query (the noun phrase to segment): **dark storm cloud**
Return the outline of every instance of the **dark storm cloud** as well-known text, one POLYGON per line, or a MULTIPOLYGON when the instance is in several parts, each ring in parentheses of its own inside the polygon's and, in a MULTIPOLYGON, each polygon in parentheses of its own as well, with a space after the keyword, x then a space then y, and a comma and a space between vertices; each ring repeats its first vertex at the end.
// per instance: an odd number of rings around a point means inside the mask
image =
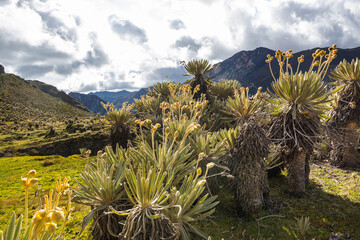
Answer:
POLYGON ((77 72, 80 68, 82 66, 90 67, 94 67, 98 68, 104 65, 108 64, 109 60, 108 56, 102 49, 100 45, 97 40, 97 35, 94 33, 90 33, 89 37, 92 43, 91 46, 91 50, 87 51, 86 57, 82 60, 80 61, 76 60, 70 63, 57 65, 55 68, 56 73, 60 74, 65 76, 70 75, 74 72, 77 72))
POLYGON ((111 26, 112 30, 116 33, 122 38, 126 40, 130 40, 135 41, 138 43, 144 43, 148 41, 145 31, 132 23, 132 21, 119 19, 116 15, 111 15, 108 20, 111 26))
POLYGON ((61 75, 68 76, 66 75, 70 75, 75 71, 77 70, 84 64, 80 61, 74 61, 74 62, 69 64, 59 65, 55 67, 55 72, 61 75))
POLYGON ((174 46, 177 48, 187 48, 191 51, 192 51, 197 54, 198 50, 201 48, 201 44, 197 43, 196 40, 188 36, 184 36, 175 42, 174 46))
POLYGON ((22 65, 16 69, 17 71, 17 72, 21 73, 21 76, 25 78, 30 78, 39 77, 49 72, 52 72, 54 68, 53 66, 45 66, 27 65, 22 65))
POLYGON ((184 22, 179 19, 174 19, 176 20, 172 20, 170 23, 170 28, 173 29, 177 30, 184 29, 186 28, 184 22))
POLYGON ((107 54, 103 51, 100 45, 97 40, 97 36, 95 33, 91 33, 90 36, 89 36, 92 42, 91 46, 92 48, 92 50, 88 51, 87 54, 86 58, 84 60, 85 64, 87 65, 99 67, 108 63, 108 58, 107 54))
POLYGON ((79 89, 77 91, 81 92, 85 92, 96 91, 98 90, 98 87, 96 83, 88 83, 88 84, 83 82, 82 84, 81 82, 79 89))
POLYGON ((1 61, 10 64, 19 63, 36 62, 40 62, 45 60, 48 62, 54 60, 62 60, 69 59, 72 57, 68 54, 55 49, 46 42, 38 46, 33 46, 27 43, 16 40, 9 40, 0 35, 0 57, 1 61))
POLYGON ((148 85, 150 85, 154 83, 168 80, 172 82, 184 82, 189 78, 182 76, 182 75, 187 73, 182 65, 178 67, 170 67, 158 68, 152 71, 147 75, 146 79, 152 83, 148 85))

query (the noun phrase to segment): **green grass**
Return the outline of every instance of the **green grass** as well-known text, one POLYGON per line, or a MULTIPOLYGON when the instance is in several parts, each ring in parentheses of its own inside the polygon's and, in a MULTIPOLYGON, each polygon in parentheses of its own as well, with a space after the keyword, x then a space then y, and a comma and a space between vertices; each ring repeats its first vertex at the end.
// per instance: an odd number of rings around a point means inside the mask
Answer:
MULTIPOLYGON (((325 164, 312 164, 311 181, 310 185, 305 196, 301 198, 294 197, 286 193, 286 180, 284 176, 270 179, 271 195, 273 206, 255 216, 246 218, 236 212, 236 205, 229 187, 224 185, 219 195, 220 204, 216 207, 216 212, 209 218, 197 224, 202 230, 210 234, 213 240, 224 238, 225 239, 295 239, 297 225, 295 219, 304 216, 310 218, 310 228, 306 239, 327 239, 331 233, 348 233, 351 239, 360 239, 360 172, 339 169, 325 164)), ((65 158, 60 156, 36 156, 12 157, 0 158, 0 184, 0 229, 4 229, 13 211, 22 215, 24 211, 24 190, 20 180, 21 176, 25 177, 29 170, 36 169, 37 173, 36 177, 40 178, 39 187, 46 192, 54 187, 59 173, 62 177, 71 176, 70 185, 75 188, 74 177, 78 178, 80 171, 84 169, 85 160, 76 155, 65 158), (46 162, 52 162, 53 165, 44 166, 46 162)), ((89 231, 79 236, 75 235, 80 231, 80 222, 89 209, 81 205, 75 205, 75 210, 66 231, 66 239, 86 239, 89 231)), ((39 208, 38 199, 34 197, 34 190, 30 190, 30 216, 39 208)))
MULTIPOLYGON (((73 155, 66 158, 59 156, 35 156, 13 157, 6 157, 0 158, 0 188, 0 229, 4 230, 11 216, 12 212, 16 212, 18 214, 24 214, 24 204, 25 200, 24 193, 24 188, 20 179, 26 176, 29 170, 35 169, 37 172, 36 177, 40 179, 38 185, 41 197, 51 189, 55 189, 55 183, 57 179, 57 175, 60 174, 63 178, 69 176, 71 177, 70 184, 71 187, 76 187, 74 179, 75 178, 79 179, 79 174, 83 169, 85 164, 85 160, 77 155, 73 155)), ((67 234, 74 236, 79 232, 81 228, 79 224, 83 217, 89 210, 89 208, 82 205, 74 204, 74 211, 72 214, 72 218, 66 230, 67 234)), ((29 202, 30 206, 29 211, 30 215, 29 220, 39 208, 39 197, 35 197, 35 190, 33 187, 29 192, 29 202)), ((83 234, 81 238, 75 238, 78 239, 85 239, 87 234, 83 234)))
POLYGON ((271 195, 273 202, 273 206, 257 215, 249 218, 244 217, 236 212, 236 204, 232 195, 225 185, 219 195, 220 203, 217 207, 216 212, 207 220, 198 224, 206 232, 210 233, 213 239, 296 239, 294 234, 297 234, 297 223, 295 218, 310 217, 310 229, 306 239, 327 239, 331 233, 336 233, 349 234, 351 239, 360 239, 360 176, 359 172, 347 170, 343 170, 327 165, 322 164, 320 165, 312 164, 312 171, 310 177, 310 185, 305 196, 301 198, 295 197, 286 193, 286 180, 284 176, 270 179, 271 195))
POLYGON ((32 155, 37 155, 30 150, 40 148, 45 145, 54 144, 68 140, 73 140, 80 139, 87 136, 102 135, 104 134, 102 128, 102 122, 91 120, 91 118, 82 118, 74 121, 74 132, 69 132, 66 130, 67 122, 58 122, 56 121, 40 127, 37 130, 33 127, 29 130, 27 126, 29 121, 24 121, 15 123, 13 122, 0 126, 0 156, 32 155), (50 126, 54 128, 56 135, 50 137, 46 137, 50 126))

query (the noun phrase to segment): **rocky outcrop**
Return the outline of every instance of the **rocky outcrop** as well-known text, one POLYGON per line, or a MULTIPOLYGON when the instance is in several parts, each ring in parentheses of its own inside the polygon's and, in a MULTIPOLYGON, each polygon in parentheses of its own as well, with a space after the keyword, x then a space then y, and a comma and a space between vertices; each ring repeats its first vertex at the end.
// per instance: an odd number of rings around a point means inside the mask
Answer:
POLYGON ((4 74, 5 73, 5 69, 0 63, 0 74, 4 74))

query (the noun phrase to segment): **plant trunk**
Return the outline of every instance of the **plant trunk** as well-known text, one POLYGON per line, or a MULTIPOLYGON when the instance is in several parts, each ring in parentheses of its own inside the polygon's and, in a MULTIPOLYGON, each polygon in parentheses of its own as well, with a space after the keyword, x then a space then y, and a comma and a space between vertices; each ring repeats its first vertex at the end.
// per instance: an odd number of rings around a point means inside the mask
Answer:
MULTIPOLYGON (((300 196, 305 193, 306 189, 305 190, 305 185, 307 176, 306 171, 306 161, 307 155, 305 151, 302 151, 294 150, 288 157, 285 162, 288 174, 288 176, 289 192, 295 195, 300 196)), ((310 169, 307 171, 310 172, 310 169)))
POLYGON ((228 165, 231 170, 231 173, 234 177, 236 189, 235 196, 237 202, 243 213, 247 214, 251 214, 256 212, 263 207, 270 201, 269 194, 270 190, 267 177, 266 166, 264 159, 264 157, 268 155, 268 140, 264 131, 257 123, 255 119, 250 119, 249 122, 244 124, 235 143, 234 152, 229 160, 228 165))
POLYGON ((128 129, 126 128, 116 128, 112 130, 110 137, 111 145, 114 151, 116 151, 116 146, 118 143, 119 147, 127 148, 127 145, 130 134, 128 129))
POLYGON ((93 219, 94 219, 94 225, 93 229, 91 233, 92 237, 93 240, 118 240, 118 236, 114 236, 118 234, 122 231, 122 226, 119 222, 124 219, 115 214, 106 214, 104 213, 108 211, 101 211, 96 214, 93 219))
POLYGON ((195 80, 194 81, 190 83, 190 85, 194 91, 194 89, 198 84, 200 88, 198 92, 195 93, 193 98, 197 100, 198 99, 200 99, 202 93, 203 94, 207 94, 207 86, 204 80, 202 75, 198 76, 195 76, 195 80))
POLYGON ((269 199, 269 195, 270 189, 268 184, 266 168, 265 163, 262 158, 256 159, 250 158, 241 161, 244 163, 246 162, 249 164, 244 164, 242 169, 235 178, 236 180, 236 199, 242 211, 246 214, 250 214, 254 213, 258 211, 268 203, 269 199))
POLYGON ((310 181, 309 179, 310 173, 310 155, 308 154, 306 154, 305 167, 305 181, 306 185, 309 185, 310 181))
POLYGON ((344 131, 339 139, 332 139, 332 150, 330 154, 330 161, 333 165, 341 167, 355 167, 360 165, 360 155, 357 150, 358 146, 359 134, 358 132, 359 126, 356 122, 349 122, 346 126, 344 131))

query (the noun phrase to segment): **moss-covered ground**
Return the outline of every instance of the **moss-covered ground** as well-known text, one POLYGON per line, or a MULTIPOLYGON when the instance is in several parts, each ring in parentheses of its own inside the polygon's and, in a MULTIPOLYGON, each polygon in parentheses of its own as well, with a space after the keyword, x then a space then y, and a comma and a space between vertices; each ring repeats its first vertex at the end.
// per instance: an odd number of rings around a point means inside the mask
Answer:
MULTIPOLYGON (((326 239, 332 234, 344 237, 339 239, 360 239, 360 175, 358 171, 338 169, 325 163, 313 163, 311 167, 310 184, 305 195, 301 198, 292 196, 286 193, 286 177, 281 176, 270 179, 271 195, 273 202, 271 207, 252 217, 245 217, 238 213, 231 189, 227 185, 222 186, 219 196, 220 202, 214 214, 208 219, 197 224, 203 231, 207 232, 215 239, 295 239, 299 234, 296 218, 309 217, 310 221, 310 227, 305 239, 326 239)), ((76 155, 65 158, 60 156, 29 156, 0 158, 0 229, 4 229, 13 211, 19 214, 24 214, 24 192, 20 177, 26 175, 29 170, 37 169, 37 177, 41 179, 38 185, 41 190, 42 194, 55 187, 55 182, 59 173, 63 177, 69 176, 72 178, 70 183, 72 187, 76 187, 74 180, 84 168, 85 159, 76 155)), ((72 219, 67 228, 67 239, 86 239, 88 231, 78 237, 81 226, 81 219, 89 209, 81 205, 75 205, 75 209, 72 215, 72 219)), ((39 198, 34 196, 36 190, 31 190, 30 201, 30 214, 34 213, 39 207, 39 198)))

